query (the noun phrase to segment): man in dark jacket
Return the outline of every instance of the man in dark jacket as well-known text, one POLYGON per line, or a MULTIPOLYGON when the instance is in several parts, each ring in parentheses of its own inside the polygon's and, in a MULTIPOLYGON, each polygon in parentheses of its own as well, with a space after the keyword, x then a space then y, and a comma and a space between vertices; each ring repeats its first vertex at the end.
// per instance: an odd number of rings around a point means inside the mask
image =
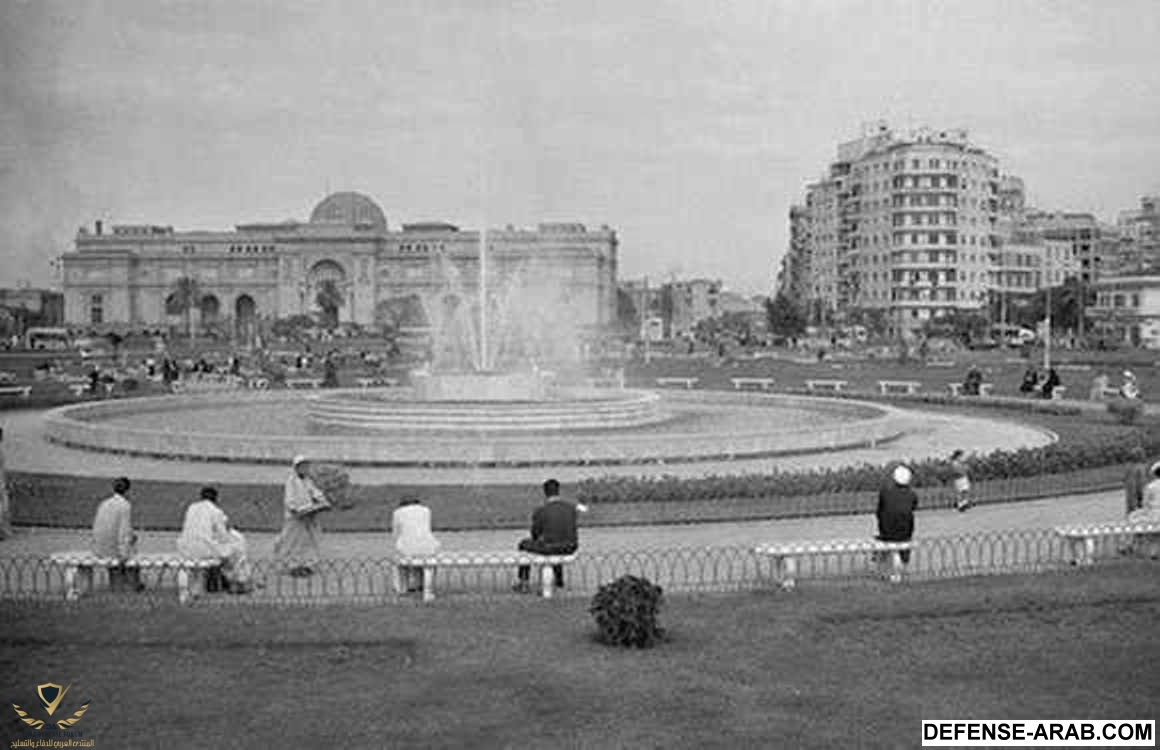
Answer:
MULTIPOLYGON (((531 537, 520 540, 518 550, 543 555, 562 555, 574 553, 578 547, 577 522, 577 507, 559 497, 560 483, 554 479, 549 479, 543 483, 543 491, 547 501, 532 513, 531 537)), ((530 566, 522 565, 518 567, 518 581, 515 588, 521 591, 529 591, 530 566)), ((555 587, 564 587, 563 565, 553 565, 555 587)))
MULTIPOLYGON (((884 485, 879 492, 877 510, 878 540, 886 542, 906 542, 912 539, 914 528, 914 514, 918 501, 916 493, 910 486, 912 473, 908 467, 901 465, 894 469, 890 482, 884 485)), ((910 556, 909 550, 900 551, 901 561, 905 564, 909 562, 910 556)))

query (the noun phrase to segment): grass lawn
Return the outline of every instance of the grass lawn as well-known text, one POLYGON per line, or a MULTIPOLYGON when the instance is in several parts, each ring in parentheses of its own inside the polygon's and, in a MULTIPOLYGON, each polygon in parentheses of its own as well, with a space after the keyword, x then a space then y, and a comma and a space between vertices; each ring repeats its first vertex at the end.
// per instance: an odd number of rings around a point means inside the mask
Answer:
MULTIPOLYGON (((874 584, 813 585, 794 592, 672 597, 661 611, 672 640, 651 651, 623 651, 595 644, 586 601, 505 597, 492 602, 442 600, 431 605, 311 609, 239 608, 126 610, 9 606, 0 613, 0 665, 10 700, 40 712, 35 686, 48 681, 74 685, 62 705, 68 716, 90 698, 90 709, 76 727, 100 747, 531 747, 867 747, 917 747, 922 718, 1046 719, 1053 718, 1155 719, 1160 691, 1160 643, 1153 634, 1160 611, 1160 591, 1154 563, 1135 561, 1058 574, 975 579, 897 587, 874 584)), ((14 738, 24 726, 9 711, 0 731, 14 738)))

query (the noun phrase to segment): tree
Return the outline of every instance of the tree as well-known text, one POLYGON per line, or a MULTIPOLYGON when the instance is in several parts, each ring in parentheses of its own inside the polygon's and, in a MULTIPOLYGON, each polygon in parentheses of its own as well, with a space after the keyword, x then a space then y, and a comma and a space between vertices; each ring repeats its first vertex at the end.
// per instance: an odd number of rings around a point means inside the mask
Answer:
POLYGON ((176 280, 172 288, 172 292, 166 302, 167 314, 184 316, 187 335, 191 340, 193 336, 192 313, 199 303, 201 298, 200 288, 197 280, 191 277, 184 276, 176 280))
POLYGON ((926 322, 923 327, 923 332, 926 337, 938 336, 950 338, 965 344, 986 338, 989 326, 986 316, 976 311, 957 309, 948 314, 944 314, 926 322))
POLYGON ((789 298, 780 292, 775 298, 766 300, 765 304, 768 323, 771 333, 782 336, 791 337, 796 337, 804 333, 806 326, 806 319, 796 304, 789 298))
POLYGON ((321 309, 323 313, 323 325, 330 330, 338 326, 338 311, 344 302, 343 296, 335 281, 331 279, 326 279, 319 282, 316 298, 316 303, 321 309))

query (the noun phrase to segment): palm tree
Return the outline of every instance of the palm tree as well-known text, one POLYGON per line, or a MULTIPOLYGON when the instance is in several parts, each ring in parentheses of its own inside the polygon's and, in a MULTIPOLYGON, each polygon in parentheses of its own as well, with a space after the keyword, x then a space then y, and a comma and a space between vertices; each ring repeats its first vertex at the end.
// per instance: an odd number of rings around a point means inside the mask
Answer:
POLYGON ((171 314, 182 314, 185 318, 187 335, 191 340, 193 336, 192 323, 192 311, 199 303, 201 297, 199 284, 195 278, 184 276, 175 281, 170 295, 168 299, 167 312, 171 314))
POLYGON ((338 310, 344 302, 343 296, 334 280, 326 279, 319 282, 316 298, 316 303, 324 313, 324 323, 327 328, 336 328, 338 321, 338 310))

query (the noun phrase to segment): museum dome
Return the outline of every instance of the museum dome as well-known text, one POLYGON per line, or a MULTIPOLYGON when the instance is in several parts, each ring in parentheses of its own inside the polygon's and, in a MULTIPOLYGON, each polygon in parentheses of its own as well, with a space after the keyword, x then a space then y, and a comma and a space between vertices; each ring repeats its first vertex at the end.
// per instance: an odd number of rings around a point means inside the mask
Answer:
POLYGON ((310 224, 334 224, 346 226, 368 226, 383 231, 387 231, 387 221, 382 209, 370 198, 358 192, 340 192, 329 195, 318 204, 311 213, 310 224))

